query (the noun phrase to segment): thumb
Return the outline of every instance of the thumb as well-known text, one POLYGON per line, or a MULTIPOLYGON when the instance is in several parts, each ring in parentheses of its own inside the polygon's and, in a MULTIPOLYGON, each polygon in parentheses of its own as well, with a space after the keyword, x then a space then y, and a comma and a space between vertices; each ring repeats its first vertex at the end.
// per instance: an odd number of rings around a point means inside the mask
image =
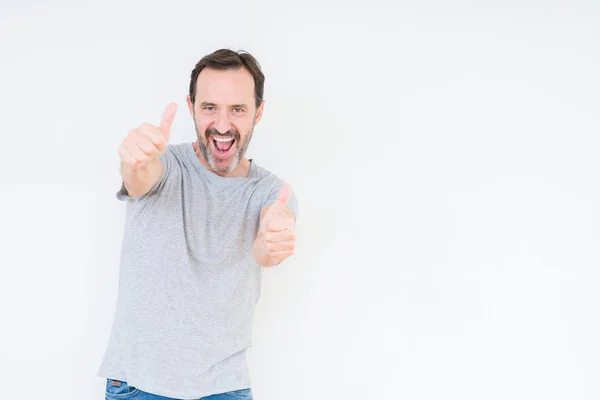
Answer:
POLYGON ((289 184, 285 184, 281 189, 276 200, 271 207, 269 211, 270 215, 279 215, 283 210, 289 200, 291 193, 291 187, 289 184))
POLYGON ((160 129, 167 138, 170 138, 170 134, 171 126, 175 118, 176 113, 177 109, 177 103, 170 103, 166 108, 163 114, 162 119, 160 125, 160 129))

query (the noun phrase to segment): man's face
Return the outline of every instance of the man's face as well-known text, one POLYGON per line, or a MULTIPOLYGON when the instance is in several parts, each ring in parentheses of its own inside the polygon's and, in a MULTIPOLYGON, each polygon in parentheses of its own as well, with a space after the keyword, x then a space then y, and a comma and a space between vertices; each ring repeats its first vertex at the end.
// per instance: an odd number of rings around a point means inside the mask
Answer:
POLYGON ((244 68, 233 70, 216 70, 205 67, 199 74, 196 85, 196 95, 194 105, 188 95, 188 106, 193 117, 197 134, 200 153, 213 171, 222 175, 232 173, 244 156, 252 136, 254 126, 261 119, 264 101, 257 110, 255 101, 254 82, 252 75, 244 68))

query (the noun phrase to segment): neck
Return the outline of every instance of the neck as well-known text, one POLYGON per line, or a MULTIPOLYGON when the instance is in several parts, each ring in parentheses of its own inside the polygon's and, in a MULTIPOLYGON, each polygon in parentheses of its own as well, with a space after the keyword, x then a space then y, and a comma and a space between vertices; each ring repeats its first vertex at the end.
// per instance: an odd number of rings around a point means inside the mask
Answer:
POLYGON ((193 144, 194 151, 196 155, 200 161, 208 170, 217 175, 224 177, 248 177, 250 171, 250 167, 251 163, 247 158, 243 157, 242 159, 234 170, 228 173, 224 173, 216 171, 212 168, 204 158, 199 150, 198 141, 195 141, 193 144))

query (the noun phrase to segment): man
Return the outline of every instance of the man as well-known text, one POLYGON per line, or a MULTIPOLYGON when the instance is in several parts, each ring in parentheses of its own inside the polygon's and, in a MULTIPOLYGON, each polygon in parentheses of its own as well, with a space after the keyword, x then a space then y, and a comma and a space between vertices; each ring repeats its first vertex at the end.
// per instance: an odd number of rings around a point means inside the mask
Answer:
POLYGON ((252 399, 251 387, 245 356, 251 342, 253 310, 260 294, 261 268, 277 265, 293 254, 296 240, 294 228, 298 208, 296 197, 289 185, 245 156, 255 126, 261 119, 264 108, 263 92, 264 76, 255 58, 250 53, 220 49, 202 58, 192 71, 187 105, 195 124, 197 139, 194 143, 168 144, 171 125, 176 115, 176 104, 168 105, 158 127, 146 123, 130 132, 120 147, 122 186, 116 197, 126 202, 126 227, 122 245, 117 305, 108 346, 97 375, 107 378, 105 399, 252 399))

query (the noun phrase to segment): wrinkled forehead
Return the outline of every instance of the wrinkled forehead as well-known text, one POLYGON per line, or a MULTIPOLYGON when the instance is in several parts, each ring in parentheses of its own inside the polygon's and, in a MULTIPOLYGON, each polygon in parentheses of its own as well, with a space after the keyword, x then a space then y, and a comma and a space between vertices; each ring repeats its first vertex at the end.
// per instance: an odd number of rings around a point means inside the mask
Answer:
POLYGON ((199 74, 196 85, 196 103, 208 102, 221 105, 244 104, 251 106, 254 104, 254 81, 252 75, 244 68, 224 70, 217 70, 209 68, 204 68, 199 74))

